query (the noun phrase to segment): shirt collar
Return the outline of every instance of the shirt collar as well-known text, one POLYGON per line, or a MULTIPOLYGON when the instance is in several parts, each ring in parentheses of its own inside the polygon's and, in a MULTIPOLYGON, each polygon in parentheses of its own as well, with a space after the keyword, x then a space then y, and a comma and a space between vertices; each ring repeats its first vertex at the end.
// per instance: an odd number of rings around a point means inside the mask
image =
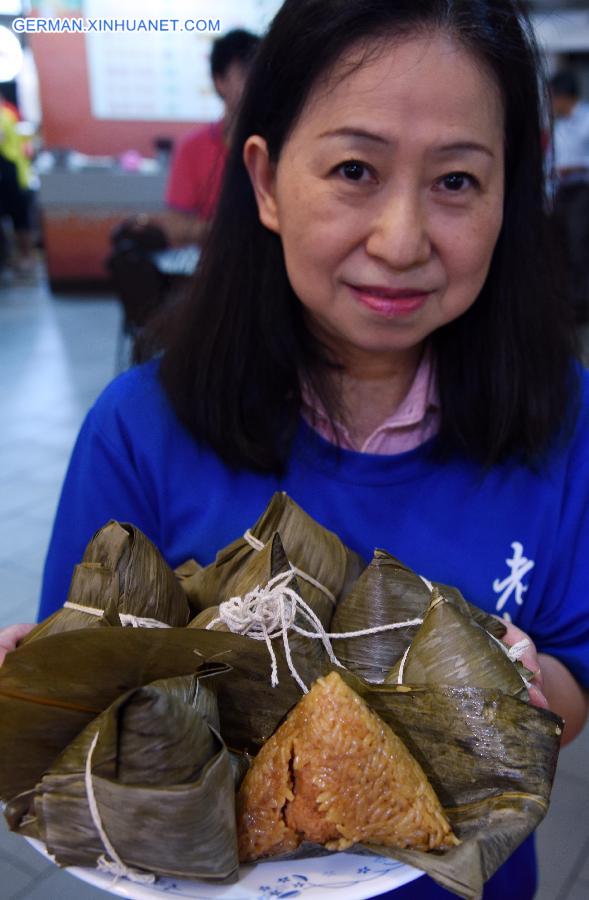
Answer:
MULTIPOLYGON (((431 348, 428 344, 423 354, 408 392, 398 408, 379 425, 365 442, 368 446, 377 435, 402 429, 416 428, 425 421, 429 413, 438 411, 440 405, 436 374, 431 348)), ((342 422, 330 422, 327 412, 309 384, 304 384, 302 388, 303 408, 303 415, 310 425, 316 428, 327 438, 334 437, 343 442, 346 447, 351 445, 349 432, 342 422)))

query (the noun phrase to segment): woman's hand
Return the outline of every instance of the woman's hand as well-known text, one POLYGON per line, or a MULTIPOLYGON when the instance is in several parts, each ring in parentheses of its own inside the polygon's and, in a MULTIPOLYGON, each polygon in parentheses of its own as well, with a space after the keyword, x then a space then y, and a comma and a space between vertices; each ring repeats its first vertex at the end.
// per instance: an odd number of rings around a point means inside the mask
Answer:
POLYGON ((522 654, 521 663, 534 673, 529 691, 530 703, 538 707, 547 708, 561 717, 565 723, 561 746, 568 744, 582 729, 587 719, 589 708, 589 693, 583 689, 563 663, 554 657, 544 653, 537 653, 535 646, 527 634, 511 623, 504 622, 508 630, 502 639, 509 647, 523 639, 530 641, 530 647, 522 654))
POLYGON ((540 661, 534 644, 526 633, 511 623, 502 620, 508 630, 501 640, 510 647, 523 640, 529 641, 530 646, 524 651, 523 655, 519 658, 522 664, 533 673, 528 691, 530 702, 537 707, 545 708, 549 708, 549 704, 543 692, 544 686, 544 680, 540 661))
POLYGON ((29 633, 34 626, 33 624, 27 624, 21 623, 0 629, 0 664, 1 666, 7 653, 13 650, 17 647, 19 641, 29 633))

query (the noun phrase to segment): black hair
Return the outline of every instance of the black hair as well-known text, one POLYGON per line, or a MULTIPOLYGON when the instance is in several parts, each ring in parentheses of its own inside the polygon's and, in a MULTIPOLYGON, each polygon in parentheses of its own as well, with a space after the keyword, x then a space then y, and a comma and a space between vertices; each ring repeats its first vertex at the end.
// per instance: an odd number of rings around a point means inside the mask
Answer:
POLYGON ((575 73, 569 70, 561 70, 551 77, 549 84, 552 93, 557 96, 564 96, 576 99, 580 96, 580 90, 579 81, 575 73))
POLYGON ((233 63, 238 62, 246 65, 250 64, 260 43, 259 37, 252 33, 242 29, 236 29, 228 32, 214 41, 210 58, 211 73, 213 77, 224 75, 233 63))
POLYGON ((317 376, 330 362, 305 325, 301 306, 287 278, 280 238, 260 224, 253 190, 242 157, 243 144, 252 133, 265 137, 271 159, 276 160, 312 89, 350 47, 440 28, 482 60, 493 74, 502 93, 505 115, 505 162, 506 180, 504 221, 484 287, 467 313, 432 334, 441 400, 441 425, 436 447, 439 454, 461 453, 488 466, 513 454, 530 464, 536 462, 562 428, 565 410, 573 410, 575 335, 565 300, 556 289, 546 225, 537 52, 525 13, 516 0, 286 0, 258 51, 242 103, 219 203, 190 296, 169 321, 160 368, 161 381, 179 418, 199 441, 207 443, 230 466, 278 472, 284 465, 299 421, 301 403, 300 378, 308 379, 333 415, 338 402, 317 376))

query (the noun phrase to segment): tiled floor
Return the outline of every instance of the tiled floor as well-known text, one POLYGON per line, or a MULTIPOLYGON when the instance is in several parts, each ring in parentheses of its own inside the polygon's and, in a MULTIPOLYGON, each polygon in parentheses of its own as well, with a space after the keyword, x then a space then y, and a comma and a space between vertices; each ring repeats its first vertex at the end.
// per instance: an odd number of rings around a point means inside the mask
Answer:
MULTIPOLYGON (((71 446, 86 409, 114 373, 116 340, 119 326, 119 309, 112 299, 50 297, 41 280, 37 286, 0 283, 0 625, 34 618, 43 559, 60 484, 71 446)), ((550 812, 538 832, 541 884, 536 900, 589 900, 589 727, 561 756, 550 812)), ((17 836, 8 833, 2 816, 0 831, 0 899, 5 900, 90 900, 108 896, 55 868, 17 836)))

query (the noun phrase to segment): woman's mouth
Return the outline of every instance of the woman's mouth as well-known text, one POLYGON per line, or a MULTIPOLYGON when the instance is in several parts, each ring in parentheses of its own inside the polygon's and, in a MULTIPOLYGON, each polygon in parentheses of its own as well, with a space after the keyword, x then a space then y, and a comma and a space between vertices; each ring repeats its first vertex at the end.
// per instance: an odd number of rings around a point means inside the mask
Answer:
POLYGON ((390 289, 378 286, 354 285, 348 285, 355 300, 373 312, 386 318, 392 318, 406 316, 420 309, 425 303, 431 291, 416 288, 390 289))

